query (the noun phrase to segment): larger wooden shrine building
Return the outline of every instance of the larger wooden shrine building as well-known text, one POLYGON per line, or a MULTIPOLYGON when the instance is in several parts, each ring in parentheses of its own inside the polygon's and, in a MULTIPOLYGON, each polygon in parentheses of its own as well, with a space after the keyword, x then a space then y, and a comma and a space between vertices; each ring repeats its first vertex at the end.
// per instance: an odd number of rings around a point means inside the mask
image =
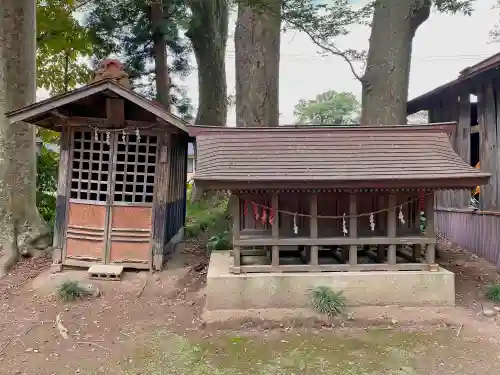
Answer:
POLYGON ((59 95, 7 114, 12 124, 22 120, 60 133, 60 155, 54 241, 53 265, 56 270, 62 265, 79 266, 89 266, 93 264, 114 264, 140 269, 161 268, 165 257, 182 238, 185 215, 186 191, 186 169, 188 134, 185 122, 168 112, 161 106, 130 90, 127 76, 118 60, 105 60, 101 66, 93 82, 76 90, 59 95))
POLYGON ((442 191, 437 197, 437 228, 453 242, 474 252, 500 267, 500 106, 500 54, 496 54, 459 72, 457 78, 436 88, 431 91, 411 100, 408 104, 408 114, 428 110, 429 122, 452 121, 457 122, 458 126, 451 136, 451 143, 464 162, 491 174, 489 183, 472 193, 479 202, 479 207, 473 207, 469 205, 471 198, 471 192, 442 191))
POLYGON ((211 128, 195 127, 189 132, 197 137, 197 169, 194 179, 196 185, 204 189, 227 190, 232 191, 233 243, 231 273, 333 271, 428 271, 437 270, 435 259, 436 236, 434 226, 435 192, 445 189, 467 189, 488 183, 490 175, 470 166, 457 155, 449 142, 449 134, 454 132, 456 123, 416 126, 388 126, 241 128, 211 128))

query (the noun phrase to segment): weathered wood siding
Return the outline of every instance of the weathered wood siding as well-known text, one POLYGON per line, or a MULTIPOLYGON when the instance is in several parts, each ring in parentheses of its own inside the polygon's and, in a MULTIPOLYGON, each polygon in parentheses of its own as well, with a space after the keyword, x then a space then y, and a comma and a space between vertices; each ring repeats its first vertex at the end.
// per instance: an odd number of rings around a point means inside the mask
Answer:
POLYGON ((437 226, 440 232, 452 241, 462 247, 471 250, 480 256, 499 267, 500 267, 500 213, 485 213, 473 212, 469 209, 442 209, 437 211, 437 226))
POLYGON ((186 204, 187 152, 188 142, 186 137, 179 135, 173 134, 169 136, 171 141, 169 160, 166 162, 169 163, 169 187, 167 195, 166 220, 165 231, 165 243, 168 243, 179 231, 184 225, 186 214, 186 204))
POLYGON ((479 130, 479 160, 481 164, 481 170, 493 174, 488 184, 481 187, 480 200, 480 211, 475 212, 468 208, 471 194, 468 190, 447 191, 439 193, 437 199, 437 229, 453 242, 476 253, 500 267, 500 189, 498 185, 500 181, 500 78, 492 76, 487 80, 470 85, 457 94, 459 106, 455 106, 455 94, 439 100, 430 111, 430 122, 447 121, 458 121, 457 131, 452 138, 452 144, 456 151, 467 163, 474 164, 471 158, 471 126, 476 123, 476 113, 472 108, 469 98, 472 93, 477 95, 477 122, 479 130))

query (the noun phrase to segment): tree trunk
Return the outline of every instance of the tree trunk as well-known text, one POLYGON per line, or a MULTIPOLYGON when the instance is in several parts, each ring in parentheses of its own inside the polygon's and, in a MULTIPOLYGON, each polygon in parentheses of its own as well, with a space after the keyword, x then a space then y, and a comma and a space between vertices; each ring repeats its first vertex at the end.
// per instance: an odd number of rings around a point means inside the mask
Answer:
POLYGON ((191 0, 190 6, 193 15, 186 35, 191 40, 198 67, 198 109, 195 123, 200 125, 225 126, 227 121, 227 92, 225 62, 225 57, 228 33, 228 0, 191 0))
POLYGON ((238 5, 238 16, 235 33, 236 107, 236 123, 238 127, 273 126, 279 126, 279 61, 280 57, 281 7, 281 0, 266 0, 262 9, 256 9, 249 6, 247 0, 239 0, 238 5))
POLYGON ((409 79, 412 47, 413 38, 417 29, 429 16, 431 4, 430 0, 377 0, 375 5, 366 70, 363 77, 362 98, 362 106, 361 125, 393 125, 406 123, 409 79))
POLYGON ((169 112, 171 108, 170 103, 170 80, 168 68, 167 53, 167 45, 165 36, 162 32, 163 15, 162 2, 158 1, 153 1, 151 7, 151 22, 153 33, 153 50, 155 65, 155 78, 157 99, 169 112))
POLYGON ((20 254, 32 253, 34 247, 42 249, 47 246, 49 230, 40 218, 36 206, 36 153, 35 130, 32 125, 22 122, 10 125, 3 113, 31 104, 35 101, 36 87, 36 69, 35 0, 4 0, 1 7, 0 28, 0 243, 4 254, 0 259, 0 277, 14 265, 20 254))

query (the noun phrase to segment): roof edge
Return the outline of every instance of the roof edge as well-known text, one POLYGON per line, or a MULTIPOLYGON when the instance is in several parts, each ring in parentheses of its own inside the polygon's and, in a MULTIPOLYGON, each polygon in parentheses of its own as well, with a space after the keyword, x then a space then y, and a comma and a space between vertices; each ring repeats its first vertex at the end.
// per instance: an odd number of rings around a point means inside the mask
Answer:
POLYGON ((469 189, 487 184, 491 174, 482 172, 474 176, 455 176, 447 178, 442 177, 425 179, 413 178, 393 180, 394 179, 379 179, 344 181, 312 180, 301 181, 297 180, 289 181, 278 180, 260 181, 223 180, 210 178, 206 179, 194 176, 193 180, 196 185, 204 189, 213 190, 264 189, 282 189, 286 182, 286 188, 313 189, 338 188, 343 189, 379 189, 420 188, 441 190, 458 189, 469 189))
POLYGON ((273 127, 226 127, 218 126, 196 125, 187 125, 190 137, 195 137, 206 132, 259 132, 304 131, 315 131, 319 132, 324 131, 375 131, 416 131, 444 133, 452 133, 457 126, 457 122, 441 122, 439 123, 432 123, 424 125, 407 124, 403 125, 337 125, 333 126, 307 125, 297 125, 273 127))
POLYGON ((18 109, 5 113, 6 118, 8 118, 11 124, 21 121, 25 121, 31 117, 47 112, 68 104, 76 100, 86 98, 104 91, 108 90, 152 113, 164 121, 169 123, 183 131, 188 133, 188 123, 150 100, 135 92, 119 84, 113 78, 107 78, 81 87, 66 93, 60 94, 18 109), (77 99, 73 97, 80 95, 77 99))

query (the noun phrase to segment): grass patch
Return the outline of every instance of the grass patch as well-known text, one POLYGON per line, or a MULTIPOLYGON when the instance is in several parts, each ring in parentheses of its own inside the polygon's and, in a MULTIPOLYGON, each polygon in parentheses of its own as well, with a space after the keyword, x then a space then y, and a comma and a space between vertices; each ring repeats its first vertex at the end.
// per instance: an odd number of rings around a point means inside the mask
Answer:
POLYGON ((319 286, 311 290, 310 294, 310 303, 313 308, 318 312, 326 315, 330 317, 341 315, 345 311, 346 305, 346 299, 342 291, 335 291, 327 286, 319 286))
POLYGON ((69 280, 70 281, 64 281, 59 287, 57 291, 58 296, 61 300, 66 301, 73 301, 84 297, 87 293, 86 289, 77 281, 73 281, 69 280))
POLYGON ((487 286, 485 296, 486 294, 486 297, 495 302, 500 302, 500 283, 496 282, 487 286))

